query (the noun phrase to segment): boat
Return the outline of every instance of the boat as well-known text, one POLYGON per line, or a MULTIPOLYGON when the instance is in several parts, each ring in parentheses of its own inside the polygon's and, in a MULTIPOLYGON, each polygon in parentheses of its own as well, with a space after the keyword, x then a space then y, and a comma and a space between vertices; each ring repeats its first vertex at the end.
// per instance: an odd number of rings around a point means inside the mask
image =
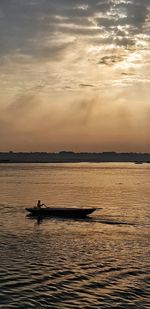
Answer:
POLYGON ((138 164, 143 164, 145 162, 141 161, 136 161, 133 163, 138 164))
POLYGON ((97 208, 71 208, 53 207, 40 208, 36 207, 32 207, 30 208, 26 208, 26 209, 30 214, 30 215, 38 217, 52 217, 50 216, 57 217, 68 217, 83 218, 94 212, 97 208))

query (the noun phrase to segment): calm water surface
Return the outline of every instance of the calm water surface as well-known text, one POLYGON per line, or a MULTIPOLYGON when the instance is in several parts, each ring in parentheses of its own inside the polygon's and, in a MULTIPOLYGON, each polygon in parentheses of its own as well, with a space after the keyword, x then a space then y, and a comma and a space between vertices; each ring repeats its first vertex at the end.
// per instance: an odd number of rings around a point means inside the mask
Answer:
POLYGON ((80 164, 0 164, 0 288, 0 309, 25 308, 58 308, 68 309, 75 308, 89 309, 110 308, 133 308, 146 309, 150 308, 149 271, 149 230, 150 226, 149 217, 150 189, 150 164, 143 165, 110 163, 106 164, 84 163, 80 164), (34 205, 39 198, 48 205, 67 207, 103 207, 91 215, 89 219, 81 220, 58 219, 54 218, 46 219, 39 223, 35 220, 26 216, 25 207, 34 205))

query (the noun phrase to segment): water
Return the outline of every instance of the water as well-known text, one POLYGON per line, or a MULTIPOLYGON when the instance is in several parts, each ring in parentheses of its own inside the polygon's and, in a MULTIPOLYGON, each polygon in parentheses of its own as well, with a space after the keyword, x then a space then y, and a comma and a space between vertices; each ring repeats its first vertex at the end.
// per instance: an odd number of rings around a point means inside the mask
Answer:
POLYGON ((82 164, 0 164, 0 211, 1 215, 0 220, 0 309, 25 308, 58 308, 68 309, 75 308, 89 309, 122 308, 137 308, 142 309, 150 308, 149 292, 149 212, 150 192, 149 188, 150 178, 150 164, 137 165, 112 163, 102 164, 80 163, 82 164), (39 198, 48 205, 67 207, 102 207, 102 210, 98 210, 90 216, 91 218, 83 220, 59 219, 53 218, 44 220, 39 223, 34 219, 30 219, 26 216, 25 207, 34 205, 39 198))

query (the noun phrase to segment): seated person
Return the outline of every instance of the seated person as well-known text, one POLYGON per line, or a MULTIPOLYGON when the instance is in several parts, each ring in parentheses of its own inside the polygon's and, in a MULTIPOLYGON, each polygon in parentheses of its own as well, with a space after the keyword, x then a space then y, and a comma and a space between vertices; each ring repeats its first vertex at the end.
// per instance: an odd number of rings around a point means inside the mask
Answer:
POLYGON ((46 208, 46 206, 43 202, 42 205, 40 200, 38 200, 37 204, 37 208, 42 208, 40 207, 45 206, 46 208))

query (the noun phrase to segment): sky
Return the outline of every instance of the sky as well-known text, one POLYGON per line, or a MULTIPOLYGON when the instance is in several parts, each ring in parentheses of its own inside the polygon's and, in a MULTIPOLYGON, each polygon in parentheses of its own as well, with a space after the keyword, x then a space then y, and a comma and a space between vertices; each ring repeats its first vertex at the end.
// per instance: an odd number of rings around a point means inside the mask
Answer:
POLYGON ((22 0, 0 0, 0 151, 37 151, 58 152, 64 150, 79 152, 85 151, 92 152, 112 151, 123 152, 150 152, 150 4, 150 0, 22 0))

